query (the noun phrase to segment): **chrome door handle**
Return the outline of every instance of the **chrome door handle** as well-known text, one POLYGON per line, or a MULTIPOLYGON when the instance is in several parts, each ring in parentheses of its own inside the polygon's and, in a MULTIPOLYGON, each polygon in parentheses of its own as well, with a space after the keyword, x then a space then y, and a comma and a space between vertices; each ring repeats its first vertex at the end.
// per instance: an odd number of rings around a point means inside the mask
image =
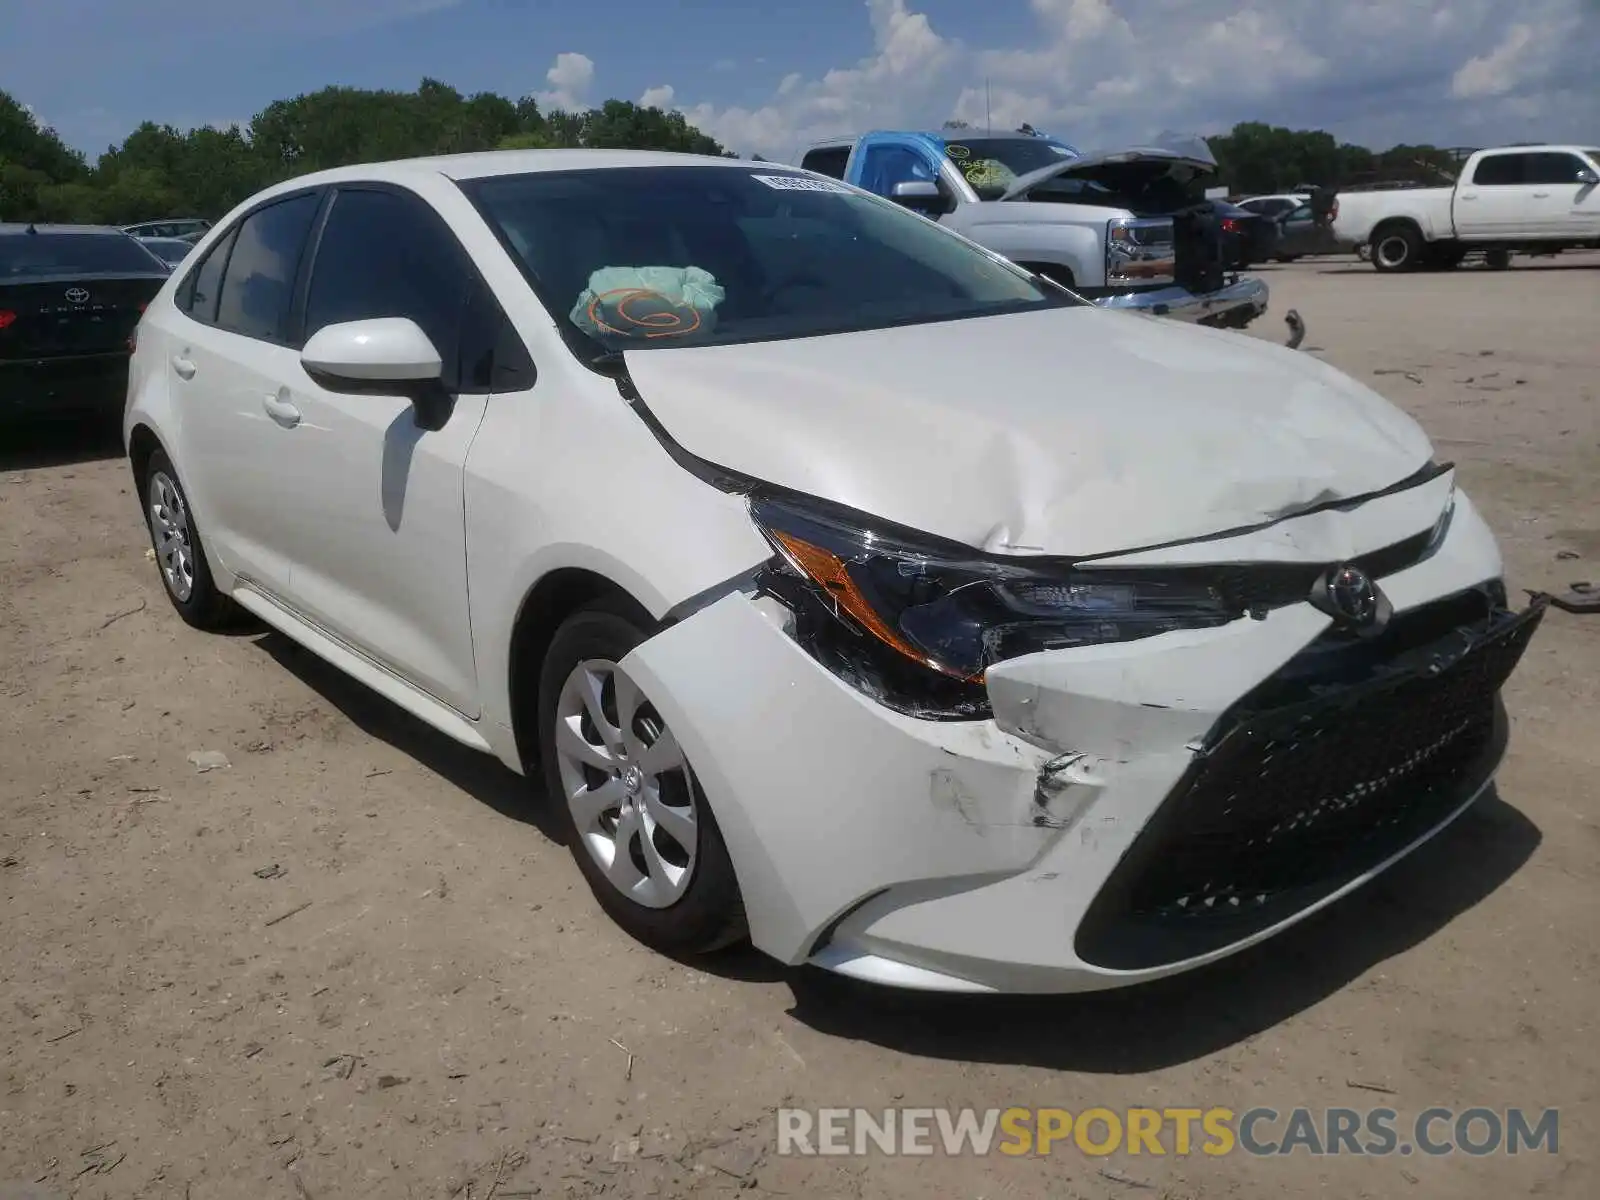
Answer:
POLYGON ((1534 198, 1548 198, 1551 193, 1545 192, 1537 192, 1532 194, 1534 198))
POLYGON ((276 423, 291 428, 299 424, 302 418, 300 410, 281 393, 264 396, 262 401, 264 410, 276 423))
POLYGON ((176 374, 184 380, 192 379, 196 373, 196 364, 188 358, 180 356, 174 356, 171 361, 172 366, 176 374))

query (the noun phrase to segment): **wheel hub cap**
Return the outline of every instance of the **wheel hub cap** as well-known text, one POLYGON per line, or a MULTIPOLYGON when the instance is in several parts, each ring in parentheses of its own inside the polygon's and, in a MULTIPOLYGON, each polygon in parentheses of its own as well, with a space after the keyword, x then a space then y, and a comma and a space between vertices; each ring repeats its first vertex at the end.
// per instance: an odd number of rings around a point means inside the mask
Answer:
POLYGON ((154 546, 165 584, 176 600, 186 603, 194 591, 194 562, 186 507, 175 482, 164 473, 158 471, 149 482, 148 508, 154 546))
POLYGON ((670 730, 638 687, 616 663, 590 659, 574 668, 563 687, 555 716, 556 764, 565 800, 579 839, 608 882, 623 895, 646 908, 666 908, 681 898, 692 883, 698 847, 698 796, 684 756, 670 730))

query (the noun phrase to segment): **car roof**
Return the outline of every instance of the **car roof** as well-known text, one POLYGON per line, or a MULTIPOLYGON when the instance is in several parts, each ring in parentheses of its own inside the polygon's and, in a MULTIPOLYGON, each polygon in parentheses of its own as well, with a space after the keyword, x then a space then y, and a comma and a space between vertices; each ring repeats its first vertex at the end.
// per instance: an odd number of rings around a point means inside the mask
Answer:
POLYGON ((0 234, 25 234, 31 227, 37 235, 62 234, 87 234, 113 236, 127 236, 121 229, 105 226, 78 224, 50 223, 35 223, 31 225, 25 222, 0 222, 0 234))
POLYGON ((1483 148, 1475 153, 1482 154, 1549 152, 1593 153, 1596 147, 1575 143, 1556 144, 1550 143, 1528 143, 1483 148))
POLYGON ((555 149, 547 150, 503 150, 412 158, 341 166, 285 180, 252 196, 248 203, 307 188, 339 184, 384 182, 403 184, 420 178, 441 176, 458 181, 540 172, 661 167, 727 167, 734 166, 794 170, 784 164, 672 152, 595 149, 555 149))
MULTIPOLYGON (((992 132, 973 129, 961 130, 875 130, 871 133, 906 133, 937 138, 944 141, 957 137, 966 140, 1007 141, 1027 142, 1043 140, 1063 144, 1054 135, 1032 135, 1010 130, 992 132)), ((868 134, 832 137, 808 144, 805 148, 806 152, 819 149, 843 148, 850 147, 868 134)))
POLYGON ((668 166, 710 166, 751 165, 746 160, 658 151, 557 149, 549 150, 507 150, 424 157, 363 164, 334 168, 286 182, 297 187, 352 181, 400 181, 420 175, 439 174, 458 181, 507 175, 565 170, 640 168, 668 166))

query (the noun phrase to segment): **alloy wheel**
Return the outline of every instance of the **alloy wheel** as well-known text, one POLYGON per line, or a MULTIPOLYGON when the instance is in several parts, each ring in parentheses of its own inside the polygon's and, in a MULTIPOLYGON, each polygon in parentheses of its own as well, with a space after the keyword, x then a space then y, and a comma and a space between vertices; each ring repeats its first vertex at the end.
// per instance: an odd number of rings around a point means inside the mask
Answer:
POLYGON ((1381 263, 1387 267, 1396 268, 1405 264, 1411 253, 1411 247, 1407 239, 1399 235, 1390 235, 1379 242, 1376 253, 1381 263))
POLYGON ((186 603, 194 592, 195 566, 189 517, 183 497, 174 480, 164 472, 158 471, 151 476, 148 488, 148 501, 155 552, 167 587, 178 603, 186 603))
POLYGON ((671 731, 631 678, 616 663, 595 659, 579 662, 565 681, 556 706, 554 740, 561 785, 577 836, 611 885, 624 896, 645 908, 664 909, 684 897, 694 877, 699 837, 698 800, 686 760, 671 731))

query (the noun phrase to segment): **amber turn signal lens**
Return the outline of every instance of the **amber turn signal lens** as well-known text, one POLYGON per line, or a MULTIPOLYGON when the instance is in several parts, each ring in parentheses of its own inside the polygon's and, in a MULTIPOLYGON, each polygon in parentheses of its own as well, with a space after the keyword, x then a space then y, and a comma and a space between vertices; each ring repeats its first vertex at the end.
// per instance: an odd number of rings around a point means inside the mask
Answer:
POLYGON ((780 542, 795 564, 824 589, 842 609, 870 633, 886 645, 915 662, 949 676, 971 682, 983 682, 983 672, 970 676, 951 671, 912 646, 882 619, 862 594, 849 574, 847 565, 834 554, 784 531, 773 531, 773 535, 780 542))

